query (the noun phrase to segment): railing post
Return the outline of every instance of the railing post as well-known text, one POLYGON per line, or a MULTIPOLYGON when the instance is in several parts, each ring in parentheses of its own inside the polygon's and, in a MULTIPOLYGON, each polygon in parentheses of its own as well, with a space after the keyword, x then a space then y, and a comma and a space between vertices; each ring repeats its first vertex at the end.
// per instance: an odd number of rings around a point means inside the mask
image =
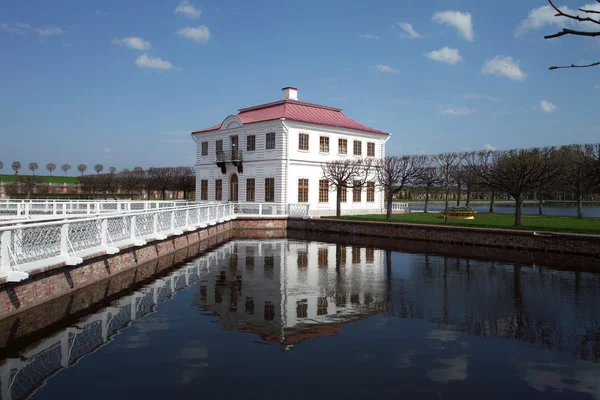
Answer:
POLYGON ((173 211, 170 211, 171 217, 171 229, 172 231, 175 227, 175 210, 171 210, 173 211))
POLYGON ((133 215, 131 219, 130 230, 130 236, 132 240, 135 240, 136 236, 136 230, 137 216, 135 215, 133 215))
POLYGON ((0 270, 8 272, 10 269, 10 257, 9 248, 11 241, 11 231, 4 231, 0 238, 0 270))
POLYGON ((52 214, 55 215, 57 214, 57 204, 56 202, 52 202, 52 207, 53 211, 52 214))
POLYGON ((89 216, 90 212, 90 203, 87 203, 86 208, 87 206, 87 213, 89 216))
POLYGON ((108 219, 104 219, 101 223, 101 245, 103 246, 107 246, 108 242, 108 219))
POLYGON ((68 255, 68 237, 69 225, 70 224, 66 223, 61 226, 60 248, 61 255, 68 255))
POLYGON ((155 212, 153 216, 153 232, 154 234, 158 233, 158 212, 155 212))
POLYGON ((190 224, 189 215, 189 208, 186 208, 185 215, 185 224, 186 226, 190 224))
POLYGON ((263 207, 262 203, 259 203, 259 210, 258 215, 261 216, 262 216, 262 205, 263 207))
POLYGON ((28 218, 30 214, 30 203, 26 203, 28 204, 25 204, 25 217, 28 218))

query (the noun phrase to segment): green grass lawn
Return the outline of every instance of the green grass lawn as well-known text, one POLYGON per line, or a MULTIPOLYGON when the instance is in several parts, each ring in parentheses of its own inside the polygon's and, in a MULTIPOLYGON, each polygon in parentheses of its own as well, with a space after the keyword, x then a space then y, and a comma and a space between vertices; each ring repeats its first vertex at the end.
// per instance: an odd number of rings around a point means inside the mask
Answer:
MULTIPOLYGON (((449 225, 456 226, 528 230, 596 234, 600 234, 600 219, 596 218, 588 218, 580 220, 572 217, 538 216, 523 216, 523 226, 518 228, 513 227, 514 217, 512 214, 497 214, 481 213, 476 215, 474 220, 449 219, 449 225)), ((409 223, 418 224, 444 224, 443 213, 412 213, 410 214, 393 214, 391 222, 409 223)), ((348 220, 377 221, 383 222, 386 221, 386 215, 357 215, 353 216, 343 216, 338 218, 348 220)))
MULTIPOLYGON (((62 175, 51 176, 37 175, 41 178, 47 183, 59 183, 78 184, 79 182, 77 177, 69 176, 60 176, 62 175)), ((17 175, 11 174, 0 174, 0 182, 14 182, 18 176, 22 176, 22 174, 17 175)), ((25 175, 30 175, 29 173, 25 175)))

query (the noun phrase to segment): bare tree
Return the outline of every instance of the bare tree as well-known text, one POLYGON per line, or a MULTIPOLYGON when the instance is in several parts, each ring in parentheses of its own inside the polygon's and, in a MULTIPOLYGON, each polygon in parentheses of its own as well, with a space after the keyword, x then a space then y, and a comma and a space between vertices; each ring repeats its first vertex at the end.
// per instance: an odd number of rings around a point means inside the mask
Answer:
POLYGON ((403 156, 386 157, 377 161, 375 172, 378 185, 385 192, 387 209, 386 212, 386 219, 389 221, 392 217, 392 211, 393 198, 396 193, 401 193, 405 186, 408 184, 416 182, 420 172, 427 166, 427 156, 423 155, 409 155, 403 156))
POLYGON ((144 171, 134 171, 124 170, 119 173, 117 177, 119 186, 122 190, 129 194, 131 199, 133 200, 134 194, 140 190, 142 186, 144 177, 144 171))
MULTIPOLYGON (((554 4, 552 0, 548 0, 549 3, 556 12, 556 17, 560 18, 564 18, 580 22, 586 22, 592 24, 600 25, 600 19, 595 16, 600 14, 600 11, 589 9, 580 8, 577 10, 584 14, 583 15, 567 13, 563 11, 554 4)), ((576 29, 563 28, 562 30, 554 34, 544 36, 545 39, 551 39, 567 35, 590 37, 600 37, 600 30, 592 31, 576 29)), ((586 68, 600 65, 600 61, 596 62, 577 65, 573 64, 566 66, 552 66, 548 69, 552 70, 568 68, 586 68)), ((596 1, 600 4, 600 0, 596 1)))
POLYGON ((87 169, 87 165, 83 164, 79 164, 77 167, 78 171, 80 172, 82 177, 83 177, 84 173, 87 169))
POLYGON ((11 167, 15 172, 15 176, 16 175, 18 174, 18 170, 21 169, 21 163, 18 161, 13 161, 11 167))
POLYGON ((117 172, 117 168, 113 166, 111 166, 110 168, 109 166, 109 171, 111 174, 115 174, 117 172))
POLYGON ((139 167, 141 166, 137 166, 135 167, 134 167, 133 171, 140 172, 146 171, 143 169, 145 168, 139 167))
POLYGON ((20 176, 17 180, 17 184, 25 187, 27 195, 27 199, 31 198, 30 197, 30 194, 34 192, 35 188, 43 184, 43 180, 39 177, 33 176, 28 176, 24 175, 26 176, 20 176))
POLYGON ((32 171, 32 175, 35 176, 35 171, 40 168, 38 164, 34 162, 30 162, 28 165, 28 169, 32 171))
POLYGON ((46 169, 49 171, 50 175, 51 177, 53 172, 56 168, 56 164, 52 163, 48 163, 46 166, 46 169))
POLYGON ((98 174, 104 170, 104 166, 101 164, 97 164, 93 167, 96 174, 98 174))
POLYGON ((61 167, 61 169, 65 174, 66 175, 71 168, 71 165, 69 164, 63 164, 61 167))
POLYGON ((347 159, 343 160, 337 160, 321 164, 323 178, 329 182, 329 190, 336 192, 336 216, 341 216, 341 207, 342 191, 350 189, 362 189, 366 184, 369 178, 372 173, 373 163, 372 159, 347 159))
POLYGON ((174 176, 173 189, 178 192, 183 192, 184 199, 187 199, 188 195, 195 190, 195 174, 193 168, 189 167, 176 167, 173 172, 174 176))
POLYGON ((598 151, 600 144, 585 144, 583 145, 571 145, 563 147, 563 153, 564 157, 563 172, 560 177, 560 185, 573 193, 576 198, 577 204, 577 217, 582 220, 583 216, 583 197, 591 193, 600 188, 600 177, 595 165, 598 161, 598 151))
POLYGON ((427 213, 428 211, 428 204, 430 196, 431 189, 442 183, 442 178, 440 174, 440 169, 435 166, 431 164, 432 159, 428 158, 427 166, 426 166, 420 171, 416 180, 417 184, 425 187, 425 197, 424 212, 427 213))
POLYGON ((561 167, 560 157, 556 156, 557 149, 553 147, 511 150, 490 152, 483 152, 477 172, 487 185, 500 192, 507 193, 513 197, 516 203, 514 225, 522 226, 522 207, 525 194, 536 191, 540 184, 545 180, 553 179, 559 175, 561 167))
POLYGON ((454 182, 454 178, 453 173, 456 166, 461 160, 459 153, 442 153, 434 156, 434 161, 438 164, 440 171, 441 184, 445 192, 444 224, 448 224, 449 210, 448 206, 450 190, 454 182))
POLYGON ((0 169, 1 171, 4 167, 4 165, 2 161, 0 161, 0 169))
POLYGON ((173 180, 174 176, 174 168, 170 168, 150 168, 148 171, 148 178, 150 182, 150 187, 155 190, 159 191, 161 194, 161 199, 164 200, 166 199, 166 192, 172 185, 173 180))

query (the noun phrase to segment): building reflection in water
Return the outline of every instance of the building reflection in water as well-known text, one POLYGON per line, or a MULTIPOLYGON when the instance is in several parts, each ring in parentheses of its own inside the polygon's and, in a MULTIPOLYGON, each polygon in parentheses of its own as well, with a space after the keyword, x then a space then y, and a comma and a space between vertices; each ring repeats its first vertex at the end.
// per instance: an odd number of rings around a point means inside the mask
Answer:
MULTIPOLYGON (((216 315, 224 329, 258 334, 264 342, 275 343, 287 350, 309 339, 340 334, 343 325, 377 314, 405 319, 423 320, 434 324, 425 339, 440 346, 428 346, 429 356, 435 358, 435 365, 426 369, 430 381, 445 383, 467 379, 470 359, 466 348, 453 355, 443 353, 444 345, 458 341, 461 334, 523 342, 533 348, 572 353, 577 359, 598 363, 600 354, 600 310, 597 306, 600 289, 600 275, 596 274, 450 257, 399 253, 370 248, 284 239, 260 240, 236 240, 225 244, 149 285, 114 302, 108 308, 84 318, 72 326, 18 350, 19 355, 2 361, 0 365, 0 399, 23 399, 35 392, 47 379, 61 370, 73 366, 83 357, 108 344, 114 335, 144 317, 188 287, 195 291, 193 305, 216 315)), ((573 390, 589 393, 600 400, 600 386, 597 382, 597 365, 584 363, 575 371, 564 365, 532 361, 515 363, 514 369, 528 385, 538 390, 573 390)), ((396 356, 396 366, 401 369, 414 367, 425 351, 421 348, 396 356)))
POLYGON ((282 239, 262 242, 240 240, 227 244, 230 251, 219 270, 206 271, 197 286, 196 305, 219 316, 223 328, 258 334, 264 341, 282 344, 285 349, 291 349, 294 345, 311 338, 336 335, 342 325, 385 310, 386 285, 383 265, 384 251, 370 248, 346 247, 328 243, 294 241, 282 239))

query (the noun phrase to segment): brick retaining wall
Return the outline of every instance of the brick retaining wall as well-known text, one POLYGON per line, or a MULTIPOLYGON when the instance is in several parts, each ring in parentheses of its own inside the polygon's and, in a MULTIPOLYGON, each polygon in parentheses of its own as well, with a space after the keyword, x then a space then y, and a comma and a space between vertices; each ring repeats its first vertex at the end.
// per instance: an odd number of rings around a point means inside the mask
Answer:
POLYGON ((532 251, 590 255, 600 256, 600 236, 588 235, 552 233, 541 232, 537 234, 530 231, 525 231, 447 226, 358 221, 352 221, 328 219, 289 219, 287 223, 287 229, 329 233, 337 233, 347 235, 393 238, 481 246, 527 250, 532 251))

